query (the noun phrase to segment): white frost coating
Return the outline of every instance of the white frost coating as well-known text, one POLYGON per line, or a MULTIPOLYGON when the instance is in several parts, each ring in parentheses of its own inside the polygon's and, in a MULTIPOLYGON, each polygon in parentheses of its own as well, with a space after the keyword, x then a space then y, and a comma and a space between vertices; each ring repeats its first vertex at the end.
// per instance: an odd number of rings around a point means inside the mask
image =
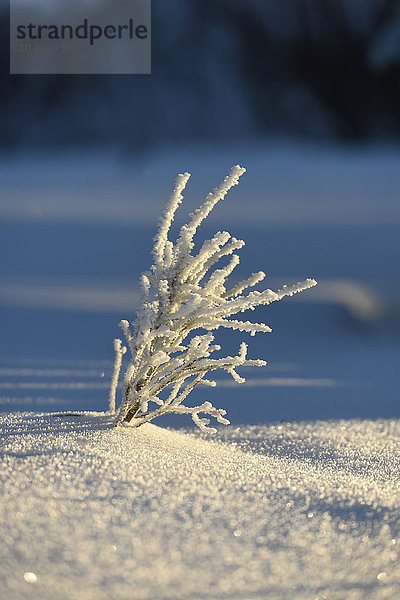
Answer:
POLYGON ((114 340, 115 359, 114 366, 111 383, 109 397, 109 413, 115 413, 116 407, 116 392, 118 384, 119 375, 121 367, 123 354, 124 355, 127 349, 125 346, 122 346, 122 342, 119 338, 114 340))
POLYGON ((192 213, 189 223, 183 226, 180 231, 180 236, 177 242, 177 262, 176 266, 179 271, 181 259, 185 260, 186 255, 190 252, 193 247, 193 238, 199 226, 219 201, 224 198, 231 188, 238 184, 240 176, 247 170, 237 165, 232 168, 230 173, 219 186, 209 193, 204 203, 192 213))
POLYGON ((262 271, 258 272, 254 273, 248 278, 242 281, 237 284, 230 290, 224 294, 224 297, 233 297, 240 294, 246 289, 254 286, 258 283, 262 281, 267 275, 262 271))
POLYGON ((184 173, 177 176, 175 187, 169 202, 166 206, 162 218, 161 218, 158 232, 155 238, 155 243, 153 253, 156 268, 159 274, 161 273, 166 256, 169 263, 171 260, 171 252, 172 248, 168 241, 168 233, 172 223, 176 211, 183 198, 182 193, 186 186, 187 182, 190 177, 190 173, 184 173))
MULTIPOLYGON (((200 412, 213 417, 220 423, 228 424, 224 410, 213 407, 208 401, 192 408, 182 405, 190 393, 199 383, 214 384, 204 378, 208 372, 220 369, 227 371, 238 384, 244 382, 235 369, 242 366, 265 366, 265 360, 247 360, 247 346, 242 342, 238 355, 221 358, 210 358, 212 353, 220 350, 211 331, 223 327, 251 333, 272 331, 266 324, 227 318, 244 311, 279 300, 316 285, 315 280, 309 279, 281 289, 276 292, 269 289, 262 292, 253 291, 243 296, 244 290, 255 285, 265 277, 264 271, 256 272, 227 291, 226 280, 239 263, 239 256, 233 252, 242 247, 244 242, 233 237, 226 231, 219 231, 211 239, 204 242, 196 255, 191 253, 194 247, 193 238, 199 226, 219 200, 223 199, 231 188, 237 184, 245 169, 236 165, 220 185, 208 195, 205 201, 190 217, 189 222, 181 227, 177 241, 173 243, 168 236, 175 213, 182 200, 182 194, 190 175, 185 173, 178 176, 173 193, 161 219, 153 251, 154 263, 150 271, 142 275, 142 302, 132 334, 128 320, 122 320, 120 324, 131 352, 131 359, 125 374, 122 401, 117 414, 116 425, 124 421, 136 427, 166 413, 190 414, 194 422, 202 429, 207 429, 210 420, 199 417, 200 412), (219 260, 231 256, 227 264, 210 272, 219 260), (192 336, 192 331, 202 329, 209 333, 192 336), (156 409, 149 408, 150 402, 157 405, 156 409)), ((122 355, 118 346, 110 396, 110 411, 114 406, 113 402, 122 355)))

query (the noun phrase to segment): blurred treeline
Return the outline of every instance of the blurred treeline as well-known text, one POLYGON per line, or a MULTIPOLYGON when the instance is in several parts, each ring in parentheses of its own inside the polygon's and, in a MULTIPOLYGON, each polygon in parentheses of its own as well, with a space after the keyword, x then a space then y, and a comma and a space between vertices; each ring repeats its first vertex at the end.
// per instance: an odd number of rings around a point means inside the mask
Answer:
MULTIPOLYGON (((391 141, 400 139, 400 0, 152 0, 152 76, 129 76, 9 75, 7 35, 1 36, 1 73, 2 83, 0 125, 2 148, 30 146, 36 144, 72 146, 113 144, 134 152, 164 142, 226 140, 285 134, 323 139, 360 140, 382 139, 391 141)), ((1 4, 2 31, 8 29, 8 5, 1 4)))

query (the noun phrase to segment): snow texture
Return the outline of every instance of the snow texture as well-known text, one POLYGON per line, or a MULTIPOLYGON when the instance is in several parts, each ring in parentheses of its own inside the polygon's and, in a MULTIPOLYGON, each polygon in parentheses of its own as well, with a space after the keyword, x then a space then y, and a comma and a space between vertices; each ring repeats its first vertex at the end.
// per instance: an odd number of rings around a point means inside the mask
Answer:
MULTIPOLYGON (((245 169, 236 164, 218 187, 208 194, 203 204, 192 213, 187 224, 183 225, 175 244, 167 238, 176 212, 183 199, 182 193, 190 177, 189 173, 179 174, 171 197, 160 220, 153 251, 154 262, 150 271, 141 275, 142 301, 132 333, 127 319, 119 322, 132 356, 125 374, 123 396, 115 424, 127 421, 137 427, 165 413, 190 414, 194 423, 205 431, 211 420, 198 415, 204 413, 215 418, 219 423, 228 424, 225 409, 217 409, 208 401, 192 408, 182 403, 199 383, 215 387, 216 381, 204 379, 207 373, 220 369, 227 371, 238 384, 246 380, 235 371, 237 367, 266 366, 266 361, 247 359, 247 344, 242 342, 237 356, 209 358, 211 354, 221 349, 210 332, 222 328, 246 332, 253 336, 258 332, 272 332, 271 328, 263 323, 236 320, 229 317, 282 299, 315 286, 317 281, 309 279, 290 286, 284 285, 277 292, 267 289, 262 292, 252 291, 243 296, 243 291, 253 287, 265 278, 265 273, 261 271, 252 274, 232 287, 227 289, 227 280, 240 261, 235 251, 243 247, 244 242, 233 237, 226 231, 218 231, 211 239, 204 241, 197 254, 191 254, 195 246, 194 237, 199 227, 215 206, 239 180, 245 169), (227 257, 230 262, 221 268, 220 260, 227 257), (156 403, 160 408, 151 410, 148 403, 156 403), (207 331, 200 335, 191 335, 194 330, 207 331), (164 398, 159 394, 167 389, 169 394, 164 398)), ((115 395, 123 354, 127 351, 120 340, 113 340, 116 355, 109 399, 110 412, 115 412, 115 395)))
POLYGON ((103 413, 60 414, 16 413, 1 415, 2 453, 2 476, 0 514, 1 597, 10 600, 32 599, 49 600, 176 600, 261 599, 286 600, 392 600, 400 595, 399 542, 400 483, 399 478, 400 420, 355 420, 221 428, 219 438, 207 439, 202 433, 166 430, 148 423, 138 429, 110 427, 111 416, 103 413))

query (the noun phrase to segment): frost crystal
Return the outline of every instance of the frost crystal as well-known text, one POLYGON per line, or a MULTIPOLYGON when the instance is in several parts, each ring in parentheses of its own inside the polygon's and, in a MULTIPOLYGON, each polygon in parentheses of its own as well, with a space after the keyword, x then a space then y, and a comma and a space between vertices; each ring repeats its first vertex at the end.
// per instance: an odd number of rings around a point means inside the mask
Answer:
MULTIPOLYGON (((239 384, 245 381, 235 370, 241 366, 264 366, 266 361, 247 359, 247 345, 242 342, 237 356, 227 356, 223 358, 209 358, 213 353, 221 349, 214 341, 213 331, 223 327, 248 332, 253 336, 257 332, 271 332, 266 324, 231 319, 232 316, 261 305, 266 305, 316 285, 316 280, 309 279, 275 291, 271 290, 244 292, 264 279, 265 273, 257 272, 230 288, 225 288, 227 279, 239 262, 239 258, 235 251, 243 246, 244 242, 233 237, 227 232, 217 232, 212 239, 204 242, 196 255, 192 254, 195 232, 213 208, 239 180, 245 169, 237 165, 217 188, 207 196, 203 204, 191 215, 188 223, 182 226, 177 240, 173 243, 167 238, 176 211, 182 200, 182 193, 190 176, 186 173, 178 175, 173 193, 161 219, 153 250, 154 265, 141 277, 142 303, 132 330, 128 320, 120 321, 131 357, 124 379, 122 401, 118 410, 115 425, 125 422, 137 427, 165 413, 190 414, 195 424, 204 430, 217 431, 207 427, 210 420, 198 415, 205 414, 215 418, 219 423, 228 424, 225 410, 215 408, 209 401, 193 407, 183 405, 189 394, 200 383, 215 386, 215 382, 205 379, 205 374, 218 369, 226 370, 239 384), (220 259, 229 256, 229 263, 221 268, 214 268, 220 259), (192 335, 193 330, 203 330, 207 333, 192 335)), ((115 391, 124 348, 120 340, 115 340, 116 361, 110 393, 110 412, 114 411, 115 391)))

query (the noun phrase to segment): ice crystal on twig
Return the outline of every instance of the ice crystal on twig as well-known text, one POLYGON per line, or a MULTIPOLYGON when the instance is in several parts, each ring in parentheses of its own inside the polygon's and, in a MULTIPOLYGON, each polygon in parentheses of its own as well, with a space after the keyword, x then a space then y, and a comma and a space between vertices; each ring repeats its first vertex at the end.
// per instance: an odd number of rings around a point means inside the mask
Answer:
POLYGON ((122 341, 119 339, 115 339, 114 342, 115 357, 113 373, 110 387, 109 398, 109 413, 115 413, 116 405, 116 392, 118 384, 119 375, 121 367, 123 354, 124 355, 128 349, 122 345, 122 341))
MULTIPOLYGON (((251 333, 272 331, 266 324, 230 319, 234 315, 261 305, 266 305, 314 286, 315 280, 309 279, 275 291, 269 290, 244 292, 264 279, 265 274, 261 271, 227 289, 227 279, 239 262, 239 257, 234 252, 243 246, 244 242, 233 237, 227 232, 217 232, 213 238, 204 242, 197 254, 193 254, 195 232, 213 208, 239 180, 245 169, 237 165, 216 189, 207 196, 203 204, 191 214, 188 223, 182 226, 177 240, 173 243, 168 237, 175 213, 183 198, 182 193, 190 176, 186 173, 178 175, 174 190, 161 218, 153 250, 154 265, 141 277, 142 303, 132 330, 128 320, 120 321, 131 356, 124 380, 122 401, 117 413, 116 426, 125 421, 136 427, 166 413, 190 414, 195 424, 202 429, 208 429, 209 419, 198 416, 202 413, 215 418, 219 423, 228 424, 225 410, 216 408, 208 401, 192 408, 184 404, 191 391, 200 383, 215 386, 215 382, 205 379, 206 374, 219 369, 226 370, 239 384, 245 381, 235 370, 242 366, 265 366, 265 360, 247 358, 247 345, 242 341, 237 356, 227 356, 223 358, 211 358, 212 354, 221 349, 214 341, 213 331, 221 327, 230 328, 251 333), (224 256, 229 258, 228 264, 221 268, 213 268, 224 256), (192 335, 194 330, 204 331, 198 335, 192 335)), ((114 340, 116 359, 110 394, 110 411, 114 411, 117 381, 124 349, 120 340, 114 340)))

